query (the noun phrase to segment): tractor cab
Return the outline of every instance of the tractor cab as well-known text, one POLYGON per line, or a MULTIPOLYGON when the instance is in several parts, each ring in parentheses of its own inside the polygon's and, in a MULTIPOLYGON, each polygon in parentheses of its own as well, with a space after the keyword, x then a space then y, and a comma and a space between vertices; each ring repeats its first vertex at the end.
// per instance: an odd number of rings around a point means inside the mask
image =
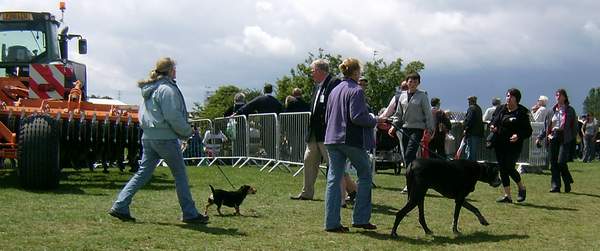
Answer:
POLYGON ((73 38, 79 38, 79 54, 87 54, 87 41, 79 35, 68 34, 68 27, 65 26, 58 32, 61 22, 57 21, 54 16, 46 12, 23 12, 13 11, 11 12, 0 12, 0 78, 4 79, 5 83, 16 78, 29 90, 28 98, 64 98, 65 93, 46 94, 56 89, 63 89, 67 91, 73 87, 76 80, 80 81, 84 90, 86 85, 86 66, 68 59, 68 41, 73 38), (33 83, 37 87, 41 85, 38 89, 31 89, 31 84, 36 81, 35 76, 42 80, 46 80, 50 77, 54 78, 57 83, 52 84, 46 83, 33 83))

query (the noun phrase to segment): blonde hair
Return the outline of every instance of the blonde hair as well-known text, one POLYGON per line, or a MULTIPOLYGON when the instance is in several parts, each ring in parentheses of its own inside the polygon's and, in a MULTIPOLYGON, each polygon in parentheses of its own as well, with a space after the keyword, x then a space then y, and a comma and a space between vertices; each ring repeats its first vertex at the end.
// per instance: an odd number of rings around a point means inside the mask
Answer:
POLYGON ((345 77, 351 77, 355 72, 360 71, 361 68, 358 59, 352 58, 346 58, 338 67, 344 76, 345 77))
POLYGON ((144 80, 142 80, 138 82, 139 86, 141 86, 155 81, 161 78, 169 75, 175 67, 176 63, 174 60, 169 57, 164 57, 157 60, 157 61, 154 68, 150 73, 148 78, 144 80))

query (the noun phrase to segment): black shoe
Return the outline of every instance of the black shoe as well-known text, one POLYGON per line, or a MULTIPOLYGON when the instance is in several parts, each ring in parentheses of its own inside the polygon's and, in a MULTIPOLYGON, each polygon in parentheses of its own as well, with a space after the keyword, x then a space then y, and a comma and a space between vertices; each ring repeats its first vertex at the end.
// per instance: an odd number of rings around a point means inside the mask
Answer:
POLYGON ((567 193, 569 193, 571 190, 571 186, 568 182, 567 184, 566 182, 564 192, 567 193))
POLYGON ((504 196, 499 198, 496 200, 496 202, 501 203, 512 203, 512 199, 508 196, 504 196))
POLYGON ((330 229, 327 229, 324 231, 328 232, 341 233, 345 233, 349 232, 349 228, 348 227, 340 226, 339 227, 330 229))
POLYGON ((112 216, 119 219, 120 220, 125 222, 129 221, 134 222, 137 220, 134 218, 130 216, 132 215, 120 213, 112 209, 110 209, 108 213, 112 216))
POLYGON ((521 202, 525 201, 526 197, 526 190, 524 189, 518 191, 517 202, 521 202))
POLYGON ((189 224, 207 224, 209 220, 209 217, 201 214, 200 213, 197 217, 189 219, 183 219, 182 222, 189 224))
POLYGON ((373 230, 377 229, 377 226, 373 224, 369 223, 365 223, 367 224, 352 224, 352 227, 356 228, 360 228, 369 230, 373 230))
POLYGON ((549 190, 550 193, 560 193, 560 188, 551 188, 553 189, 549 190))
POLYGON ((291 196, 290 199, 295 200, 312 200, 312 199, 304 197, 300 195, 298 196, 291 196))

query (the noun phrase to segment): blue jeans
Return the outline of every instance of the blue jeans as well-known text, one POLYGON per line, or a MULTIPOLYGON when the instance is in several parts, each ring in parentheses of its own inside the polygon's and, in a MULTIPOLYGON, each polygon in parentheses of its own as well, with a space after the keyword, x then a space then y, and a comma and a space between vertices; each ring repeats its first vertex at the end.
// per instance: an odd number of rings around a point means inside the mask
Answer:
POLYGON ((370 222, 371 212, 372 208, 371 201, 372 176, 371 165, 367 152, 363 149, 342 144, 331 144, 326 146, 329 157, 329 166, 325 196, 325 229, 333 229, 341 226, 341 218, 340 214, 341 206, 341 180, 345 171, 346 161, 348 158, 356 170, 358 178, 357 183, 357 193, 352 218, 352 224, 366 224, 370 222))
POLYGON ((478 152, 481 140, 481 136, 470 136, 466 138, 466 147, 465 151, 466 153, 466 157, 468 160, 477 161, 478 157, 478 152))
POLYGON ((195 218, 199 215, 189 188, 188 179, 180 146, 178 140, 174 139, 172 140, 142 140, 143 153, 139 170, 134 175, 119 194, 117 199, 112 206, 112 210, 125 214, 130 214, 129 209, 133 197, 139 189, 143 187, 152 177, 154 171, 161 158, 165 160, 168 165, 175 180, 175 184, 178 200, 183 213, 183 220, 195 218))

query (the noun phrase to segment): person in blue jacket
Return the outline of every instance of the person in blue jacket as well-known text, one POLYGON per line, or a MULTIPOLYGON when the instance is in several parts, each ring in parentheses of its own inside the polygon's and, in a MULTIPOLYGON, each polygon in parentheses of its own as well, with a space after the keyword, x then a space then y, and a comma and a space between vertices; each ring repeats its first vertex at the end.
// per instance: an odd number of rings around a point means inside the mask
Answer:
POLYGON ((140 126, 143 130, 142 139, 142 146, 143 150, 140 168, 123 188, 109 211, 110 215, 124 221, 136 221, 131 215, 129 207, 135 194, 142 187, 150 180, 155 169, 161 159, 165 160, 168 165, 175 180, 176 191, 180 206, 183 213, 182 218, 183 223, 195 223, 204 224, 208 223, 208 217, 199 213, 196 207, 190 191, 182 151, 185 142, 193 133, 192 128, 188 122, 187 112, 183 96, 175 82, 176 76, 175 62, 169 57, 158 59, 155 68, 151 72, 149 78, 138 82, 143 99, 139 109, 140 117, 140 126))

